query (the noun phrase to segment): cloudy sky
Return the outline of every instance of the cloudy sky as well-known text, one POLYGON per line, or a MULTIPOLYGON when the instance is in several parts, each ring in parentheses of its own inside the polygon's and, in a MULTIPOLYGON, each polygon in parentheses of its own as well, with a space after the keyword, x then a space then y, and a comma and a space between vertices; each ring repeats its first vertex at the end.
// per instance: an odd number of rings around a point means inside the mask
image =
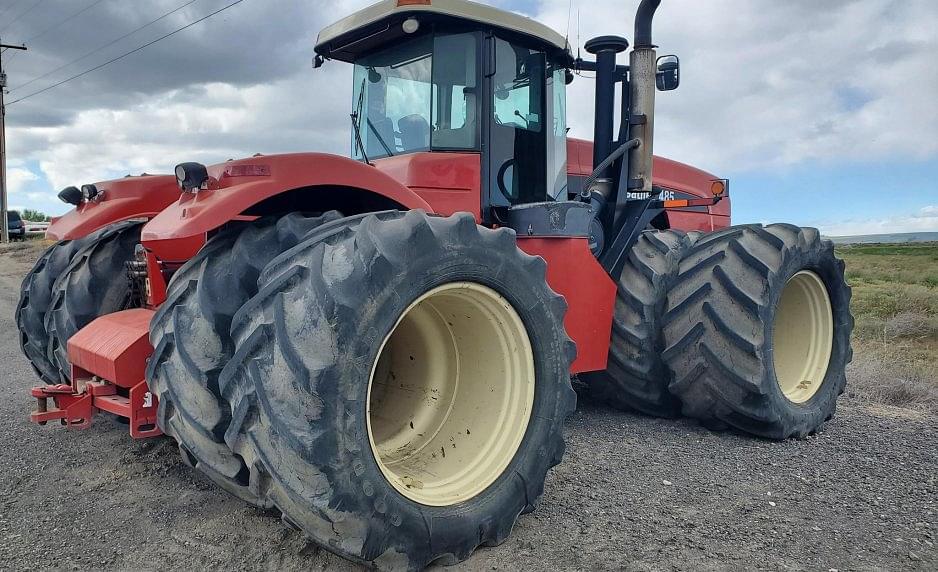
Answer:
MULTIPOLYGON (((734 223, 784 221, 816 226, 833 235, 938 229, 938 0, 665 0, 656 20, 655 38, 662 52, 681 56, 683 81, 679 90, 658 95, 655 152, 732 179, 734 223)), ((253 154, 309 150, 349 153, 350 67, 336 62, 312 71, 312 47, 318 28, 369 3, 357 0, 247 0, 199 24, 113 64, 40 94, 33 93, 91 68, 229 4, 230 0, 0 0, 0 38, 6 43, 28 42, 29 51, 2 53, 10 92, 7 96, 8 175, 11 206, 59 214, 67 208, 54 197, 61 187, 145 172, 169 172, 176 163, 189 160, 211 163, 253 154), (128 33, 177 8, 172 14, 132 34, 128 33), (49 73, 90 52, 86 58, 49 73)), ((630 36, 636 0, 573 0, 540 0, 489 0, 493 4, 528 15, 563 32, 569 28, 572 45, 602 33, 630 36)), ((578 78, 570 87, 572 137, 592 137, 592 80, 578 78)))

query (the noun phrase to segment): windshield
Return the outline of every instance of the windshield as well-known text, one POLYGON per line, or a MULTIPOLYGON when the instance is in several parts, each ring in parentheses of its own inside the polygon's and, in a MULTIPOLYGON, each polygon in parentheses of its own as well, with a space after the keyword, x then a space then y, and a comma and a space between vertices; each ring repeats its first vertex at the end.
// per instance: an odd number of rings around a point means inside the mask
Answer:
POLYGON ((369 159, 425 150, 474 150, 478 148, 477 104, 476 34, 467 33, 426 35, 363 57, 356 61, 354 73, 353 110, 361 139, 359 146, 353 125, 352 142, 352 157, 363 160, 362 146, 369 159))

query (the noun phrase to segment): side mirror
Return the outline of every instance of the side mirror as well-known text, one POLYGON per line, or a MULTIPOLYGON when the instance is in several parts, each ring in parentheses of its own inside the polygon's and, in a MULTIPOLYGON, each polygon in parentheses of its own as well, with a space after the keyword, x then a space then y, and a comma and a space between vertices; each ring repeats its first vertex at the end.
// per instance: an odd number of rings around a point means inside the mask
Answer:
POLYGON ((675 55, 666 55, 657 58, 656 86, 659 91, 670 91, 678 88, 680 81, 680 65, 679 58, 675 55))

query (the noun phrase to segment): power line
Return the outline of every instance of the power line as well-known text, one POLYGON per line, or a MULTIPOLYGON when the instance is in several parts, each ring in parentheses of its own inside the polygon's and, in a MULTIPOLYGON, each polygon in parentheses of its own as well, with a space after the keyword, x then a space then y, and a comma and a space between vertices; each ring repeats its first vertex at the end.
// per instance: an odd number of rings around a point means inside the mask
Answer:
POLYGON ((33 78, 9 90, 13 92, 37 81, 45 78, 71 65, 105 49, 147 27, 175 13, 199 0, 189 0, 176 8, 150 21, 127 33, 76 58, 58 67, 39 76, 33 78))
POLYGON ((10 102, 8 106, 45 92, 100 69, 110 64, 120 60, 132 54, 142 50, 158 42, 199 23, 244 1, 245 0, 237 0, 201 18, 138 47, 99 65, 42 89, 31 93, 10 102))
POLYGON ((23 43, 27 43, 40 37, 55 29, 69 21, 93 8, 105 0, 95 0, 93 3, 67 17, 55 24, 34 35, 27 38, 23 43))
MULTIPOLYGON (((42 31, 27 38, 23 43, 27 43, 33 40, 41 37, 53 30, 93 8, 105 0, 95 0, 94 2, 53 25, 47 28, 42 31)), ((14 57, 18 54, 14 53, 8 60, 8 62, 12 61, 14 57)))
POLYGON ((8 6, 1 11, 0 12, 0 16, 4 15, 20 4, 23 0, 14 0, 13 3, 8 6))
POLYGON ((36 0, 30 7, 7 23, 3 28, 0 28, 0 32, 4 31, 11 25, 30 12, 38 6, 44 0, 36 0))

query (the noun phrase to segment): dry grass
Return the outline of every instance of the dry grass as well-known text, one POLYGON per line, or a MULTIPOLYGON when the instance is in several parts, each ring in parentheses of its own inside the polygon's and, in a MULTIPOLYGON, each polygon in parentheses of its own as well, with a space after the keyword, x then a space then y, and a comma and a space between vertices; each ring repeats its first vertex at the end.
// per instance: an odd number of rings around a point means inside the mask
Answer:
POLYGON ((853 289, 852 310, 856 320, 854 339, 855 358, 848 370, 848 393, 875 403, 934 411, 938 411, 938 243, 918 243, 905 245, 859 245, 838 247, 838 253, 846 262, 847 279, 853 289))
POLYGON ((7 255, 13 259, 28 262, 32 262, 38 259, 40 255, 53 243, 42 238, 36 239, 28 239, 24 241, 11 242, 7 244, 0 243, 0 254, 7 255))

